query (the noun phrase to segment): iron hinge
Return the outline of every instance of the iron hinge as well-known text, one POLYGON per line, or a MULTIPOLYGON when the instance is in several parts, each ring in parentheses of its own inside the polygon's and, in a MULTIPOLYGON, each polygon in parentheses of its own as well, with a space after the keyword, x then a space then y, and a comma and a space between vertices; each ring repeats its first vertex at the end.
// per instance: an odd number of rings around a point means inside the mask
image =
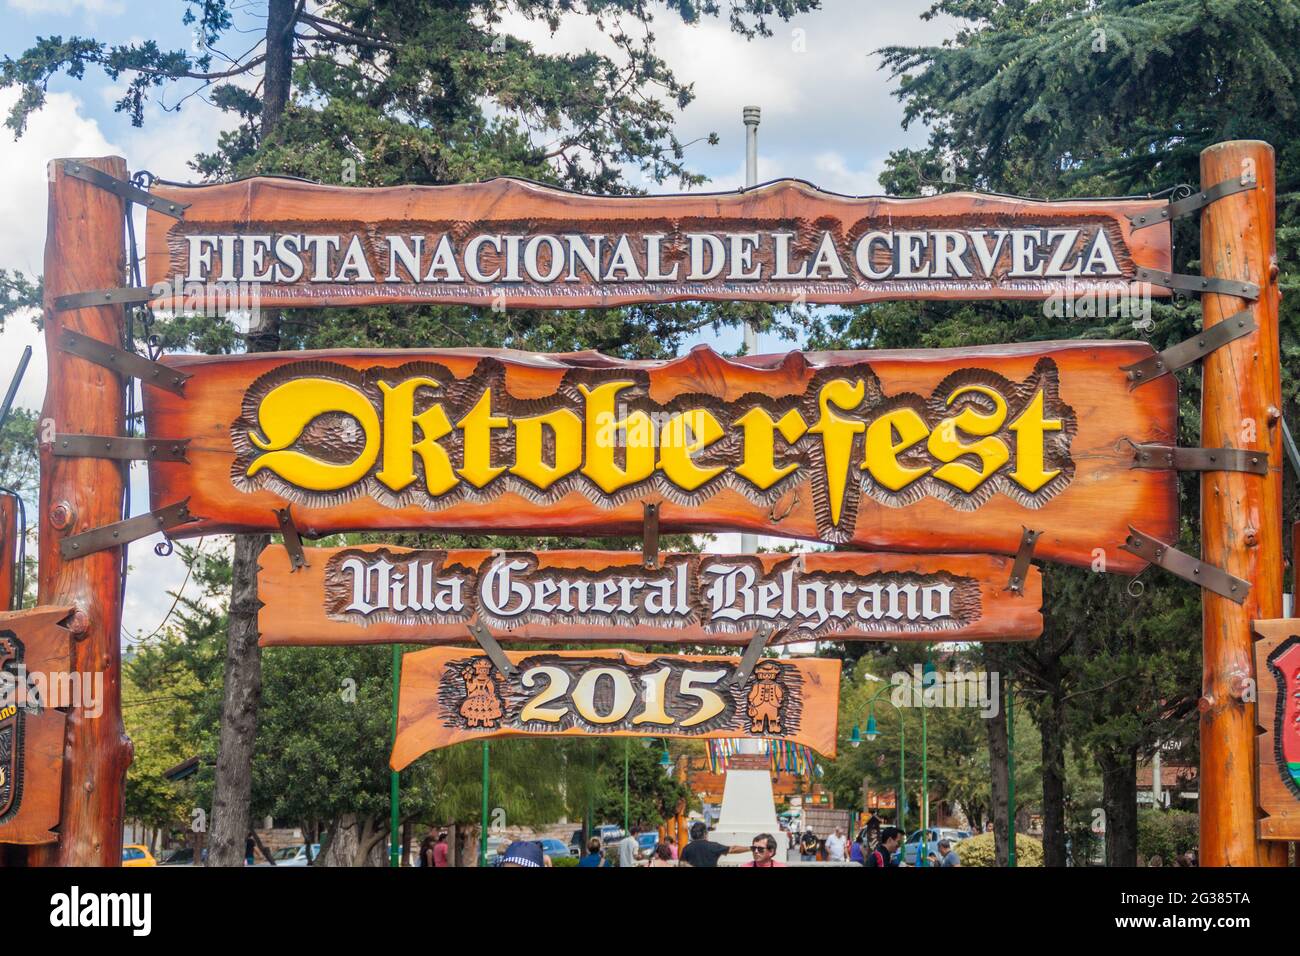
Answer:
POLYGON ((1250 589, 1249 583, 1217 567, 1208 564, 1130 526, 1128 536, 1121 548, 1160 567, 1176 576, 1240 604, 1244 603, 1250 589))
POLYGON ((1268 453, 1257 450, 1226 448, 1179 447, 1156 444, 1139 444, 1130 442, 1134 450, 1134 459, 1131 467, 1151 470, 1170 469, 1181 471, 1228 471, 1267 475, 1269 470, 1268 453))
POLYGON ((517 668, 512 664, 499 644, 480 619, 476 618, 468 624, 470 634, 492 662, 499 672, 506 676, 513 676, 517 674, 517 668))
POLYGON ((659 565, 659 510, 661 506, 657 503, 643 502, 643 566, 650 570, 657 569, 659 565))
POLYGON ((1249 310, 1244 310, 1222 320, 1195 336, 1134 364, 1122 367, 1130 381, 1130 390, 1144 383, 1187 367, 1220 347, 1255 331, 1256 325, 1249 310))
POLYGON ((1260 290, 1258 285, 1246 281, 1223 278, 1172 273, 1140 267, 1136 270, 1135 281, 1148 283, 1173 290, 1197 293, 1209 293, 1233 296, 1253 301, 1259 298, 1260 290))
POLYGON ((1041 532, 1022 526, 1022 536, 1006 589, 1017 593, 1023 592, 1024 585, 1036 542, 1041 532))
POLYGON ((293 520, 290 505, 282 509, 274 509, 285 546, 290 558, 291 569, 290 574, 309 566, 306 557, 300 534, 293 520))
POLYGON ((76 293, 59 296, 54 299, 54 310, 60 312, 94 307, 116 305, 138 305, 152 300, 155 296, 151 289, 136 287, 119 287, 107 289, 76 293))
POLYGON ((60 552, 63 560, 71 560, 128 543, 194 520, 188 509, 188 498, 172 505, 141 515, 99 527, 83 533, 69 536, 60 541, 60 552))
POLYGON ((62 330, 60 347, 63 351, 111 370, 119 374, 135 377, 143 384, 158 387, 178 395, 184 395, 183 386, 190 376, 136 354, 99 340, 70 330, 62 330))
POLYGON ((139 187, 128 181, 119 179, 93 167, 75 162, 65 162, 62 167, 67 174, 119 196, 129 202, 137 204, 164 215, 180 220, 184 219, 184 212, 190 204, 180 203, 157 196, 139 187))
POLYGON ((1206 189, 1181 199, 1169 202, 1166 206, 1156 211, 1129 216, 1133 231, 1156 224, 1187 216, 1227 196, 1253 189, 1258 185, 1256 179, 1243 177, 1235 180, 1226 180, 1206 189))
POLYGON ((770 624, 762 624, 757 630, 744 651, 739 666, 725 683, 736 686, 744 686, 776 631, 770 624))
POLYGON ((189 439, 158 441, 150 438, 62 434, 56 435, 52 447, 53 455, 61 457, 78 457, 129 460, 188 462, 186 454, 189 439))

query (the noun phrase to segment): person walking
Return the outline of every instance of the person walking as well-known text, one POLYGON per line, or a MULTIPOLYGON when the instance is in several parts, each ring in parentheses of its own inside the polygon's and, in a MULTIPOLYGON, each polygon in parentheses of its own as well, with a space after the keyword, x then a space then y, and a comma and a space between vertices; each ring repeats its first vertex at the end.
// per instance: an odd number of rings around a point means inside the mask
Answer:
POLYGON ((649 867, 675 867, 679 864, 673 859, 670 847, 665 843, 658 843, 647 865, 649 867))
POLYGON ((902 833, 898 828, 891 826, 882 828, 878 845, 866 853, 864 866, 875 868, 886 868, 899 865, 894 862, 894 855, 902 839, 902 833))
POLYGON ((843 862, 845 858, 846 841, 845 841, 843 828, 837 826, 831 835, 826 838, 825 845, 827 860, 834 862, 843 862))
POLYGON ((608 865, 604 857, 602 845, 600 838, 593 836, 588 841, 586 847, 587 852, 579 861, 578 866, 583 868, 604 867, 608 865))
POLYGON ((939 840, 938 847, 940 859, 939 867, 961 867, 960 858, 953 847, 951 841, 947 839, 939 840))
POLYGON ((752 860, 742 863, 741 867, 763 868, 784 867, 785 863, 776 858, 777 843, 774 837, 768 833, 763 833, 756 836, 751 843, 752 860))
POLYGON ((436 866, 434 853, 435 839, 434 834, 430 833, 420 842, 418 867, 431 867, 436 866))
POLYGON ((800 840, 800 846, 801 860, 805 862, 815 861, 816 857, 819 841, 814 831, 810 829, 804 831, 800 840))
POLYGON ((719 859, 724 855, 748 852, 749 848, 744 846, 728 846, 707 839, 707 827, 704 822, 696 821, 689 828, 690 841, 679 853, 679 864, 695 867, 716 867, 719 859))
POLYGON ((639 844, 635 835, 640 832, 638 826, 632 826, 629 831, 617 845, 619 868, 635 867, 641 855, 639 844))
POLYGON ((440 831, 438 835, 433 847, 433 865, 436 867, 450 867, 449 848, 447 841, 448 835, 445 831, 440 831))

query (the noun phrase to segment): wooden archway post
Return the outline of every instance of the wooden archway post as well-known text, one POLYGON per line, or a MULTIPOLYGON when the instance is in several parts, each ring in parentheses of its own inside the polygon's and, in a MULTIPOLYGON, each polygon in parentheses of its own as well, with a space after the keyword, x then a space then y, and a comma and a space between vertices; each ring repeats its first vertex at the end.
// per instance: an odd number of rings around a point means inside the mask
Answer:
MULTIPOLYGON (((1256 709, 1252 688, 1252 620, 1282 617, 1282 467, 1278 270, 1275 246, 1275 168, 1273 147, 1261 141, 1234 141, 1211 146, 1201 153, 1201 189, 1253 176, 1258 186, 1215 201, 1203 210, 1201 224, 1202 275, 1249 281, 1260 285, 1260 299, 1249 306, 1258 330, 1210 353, 1203 361, 1202 447, 1254 448, 1269 454, 1270 472, 1264 477, 1236 472, 1205 472, 1201 482, 1202 559, 1248 581, 1252 590, 1241 605, 1203 589, 1203 689, 1200 704, 1200 862, 1206 866, 1285 865, 1285 843, 1260 841, 1257 830, 1256 709)), ((1203 296, 1203 326, 1206 330, 1242 310, 1244 302, 1231 296, 1203 296)))
MULTIPOLYGON (((69 625, 73 635, 71 668, 84 684, 102 673, 102 712, 91 718, 86 708, 71 707, 66 726, 59 843, 31 848, 28 859, 32 865, 120 866, 123 831, 125 774, 133 753, 123 727, 120 692, 122 585, 120 548, 113 548, 70 561, 61 559, 60 539, 120 520, 125 469, 112 460, 52 456, 49 432, 119 436, 124 434, 124 382, 117 374, 59 349, 63 330, 72 330, 122 348, 125 314, 120 304, 58 312, 51 307, 58 296, 125 285, 124 199, 65 173, 64 165, 72 160, 53 160, 49 166, 49 206, 44 268, 44 313, 48 376, 45 402, 41 414, 41 471, 38 598, 41 605, 67 605, 76 608, 69 625)), ((127 178, 127 163, 121 156, 75 160, 120 179, 127 178)))

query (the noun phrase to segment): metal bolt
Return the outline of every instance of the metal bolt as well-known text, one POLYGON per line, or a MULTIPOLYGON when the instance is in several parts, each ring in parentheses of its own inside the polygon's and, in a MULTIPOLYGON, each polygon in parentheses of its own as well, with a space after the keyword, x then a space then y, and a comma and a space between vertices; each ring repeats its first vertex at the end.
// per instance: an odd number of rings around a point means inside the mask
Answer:
POLYGON ((1213 709, 1215 701, 1213 695, 1204 695, 1199 700, 1197 706, 1199 712, 1203 714, 1207 713, 1213 709))
POLYGON ((1258 535, 1256 529, 1249 528, 1245 530, 1244 539, 1247 546, 1254 547, 1258 545, 1258 535))

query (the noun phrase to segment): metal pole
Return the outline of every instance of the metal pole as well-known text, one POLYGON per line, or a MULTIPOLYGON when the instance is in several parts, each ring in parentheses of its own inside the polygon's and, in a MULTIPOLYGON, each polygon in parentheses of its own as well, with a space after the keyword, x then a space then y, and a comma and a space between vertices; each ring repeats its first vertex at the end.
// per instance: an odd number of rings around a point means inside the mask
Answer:
POLYGON ((630 834, 629 817, 629 744, 630 738, 625 738, 624 771, 624 831, 625 835, 630 834))
POLYGON ((1015 788, 1015 759, 1014 755, 1015 739, 1013 704, 1014 696, 1012 687, 1008 683, 1007 700, 1008 772, 1008 863, 1010 867, 1016 867, 1016 820, 1017 812, 1015 788))
MULTIPOLYGON (((401 848, 399 844, 400 797, 399 774, 396 770, 390 773, 390 867, 399 867, 401 860, 401 848)), ((392 650, 392 742, 395 743, 399 710, 399 696, 401 661, 400 645, 394 644, 392 650)))
POLYGON ((896 805, 898 828, 904 833, 904 840, 906 835, 905 820, 905 807, 906 803, 905 792, 905 723, 902 710, 899 708, 900 732, 900 767, 899 788, 896 798, 896 805))
POLYGON ((481 818, 480 853, 480 867, 487 867, 487 835, 489 811, 489 774, 490 770, 489 743, 485 740, 482 745, 482 795, 481 818))
MULTIPOLYGON (((758 178, 757 167, 757 136, 761 113, 760 107, 747 105, 743 110, 743 121, 746 128, 746 187, 751 188, 757 185, 758 178)), ((757 332, 752 322, 746 321, 743 327, 743 342, 746 355, 756 354, 758 347, 757 332)), ((757 552, 757 535, 744 532, 741 536, 741 553, 752 554, 757 552)))

